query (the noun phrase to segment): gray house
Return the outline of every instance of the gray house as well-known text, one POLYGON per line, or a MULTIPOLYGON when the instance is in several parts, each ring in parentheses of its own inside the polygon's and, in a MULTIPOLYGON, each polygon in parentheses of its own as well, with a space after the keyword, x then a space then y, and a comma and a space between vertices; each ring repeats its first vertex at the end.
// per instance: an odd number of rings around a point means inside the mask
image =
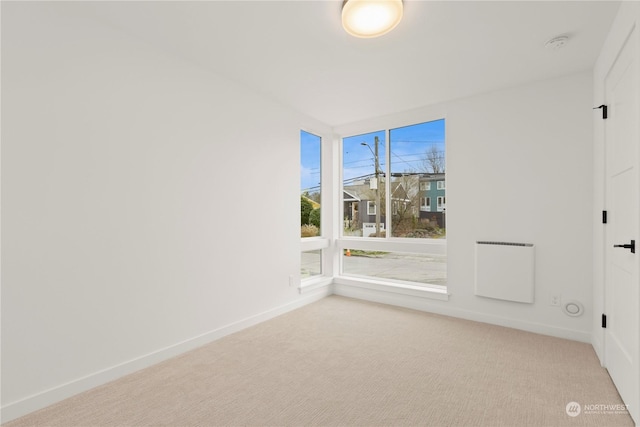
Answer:
MULTIPOLYGON (((380 230, 386 230, 386 208, 383 195, 381 198, 381 207, 376 206, 376 191, 384 192, 384 183, 381 179, 381 187, 379 190, 375 189, 375 184, 371 185, 372 180, 368 178, 362 182, 357 184, 343 186, 344 217, 344 228, 354 230, 362 230, 365 237, 372 233, 375 233, 376 211, 380 207, 380 230)), ((392 216, 400 215, 408 208, 410 208, 411 200, 406 189, 401 182, 391 182, 392 216)), ((414 208, 412 211, 414 215, 418 212, 414 208)))

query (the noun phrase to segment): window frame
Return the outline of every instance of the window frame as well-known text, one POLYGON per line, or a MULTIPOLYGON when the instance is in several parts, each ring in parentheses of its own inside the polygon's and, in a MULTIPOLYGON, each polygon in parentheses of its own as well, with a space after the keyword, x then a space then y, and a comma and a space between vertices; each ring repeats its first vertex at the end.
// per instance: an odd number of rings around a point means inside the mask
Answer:
MULTIPOLYGON (((299 143, 300 147, 300 159, 302 156, 302 133, 305 133, 319 139, 318 143, 319 147, 318 159, 319 161, 319 185, 320 201, 319 203, 322 207, 323 197, 322 199, 323 191, 323 176, 324 163, 322 158, 323 154, 323 137, 313 132, 310 132, 304 129, 300 129, 300 139, 299 143)), ((318 236, 304 237, 301 236, 302 239, 308 239, 316 237, 322 237, 323 233, 322 226, 322 215, 323 211, 320 206, 320 213, 321 217, 320 224, 320 233, 318 236)), ((303 196, 301 188, 300 194, 301 198, 303 196)), ((312 200, 310 198, 306 197, 308 200, 312 200)), ((314 186, 309 188, 315 188, 314 186)))
POLYGON ((431 197, 429 196, 421 196, 420 199, 420 210, 424 212, 430 212, 431 206, 431 197), (423 204, 423 201, 427 202, 423 204))
POLYGON ((376 215, 377 211, 377 207, 375 201, 372 201, 368 200, 367 203, 367 215, 376 215), (373 209, 370 208, 373 207, 373 209))
POLYGON ((321 274, 303 278, 301 276, 301 269, 297 275, 289 276, 289 285, 297 287, 298 292, 302 294, 326 287, 332 283, 335 270, 334 263, 334 258, 329 239, 333 229, 333 216, 331 198, 335 197, 332 190, 331 173, 335 167, 332 157, 332 139, 329 132, 305 127, 299 127, 299 148, 301 149, 301 138, 302 132, 308 133, 320 138, 320 168, 321 218, 320 236, 310 237, 300 237, 300 268, 302 268, 302 253, 321 250, 320 260, 321 274))
MULTIPOLYGON (((390 232, 381 237, 370 237, 348 236, 343 233, 343 227, 339 225, 335 231, 335 246, 339 250, 333 283, 383 290, 387 292, 397 293, 405 295, 418 295, 422 297, 444 300, 448 300, 447 286, 424 284, 417 285, 412 282, 401 283, 389 280, 381 280, 373 276, 357 277, 343 273, 343 251, 357 249, 365 250, 413 253, 428 253, 430 247, 437 246, 447 246, 447 238, 425 238, 415 239, 404 237, 393 237, 390 232)), ((384 170, 385 176, 390 176, 392 143, 389 132, 393 129, 435 121, 444 120, 444 134, 445 158, 448 152, 447 135, 447 118, 445 114, 439 114, 434 117, 420 117, 415 120, 409 120, 385 122, 375 121, 354 126, 346 126, 346 129, 336 129, 336 135, 335 146, 338 153, 338 161, 332 165, 339 169, 337 173, 336 191, 339 196, 337 212, 339 224, 344 216, 344 203, 342 197, 343 191, 344 153, 343 140, 350 137, 378 132, 384 128, 385 140, 385 165, 384 170)), ((392 203, 389 203, 391 192, 391 179, 384 179, 384 185, 385 189, 384 198, 386 208, 382 214, 388 218, 392 218, 392 203)), ((431 191, 431 181, 426 183, 428 190, 418 191, 431 191)), ((431 197, 425 196, 429 198, 429 206, 431 209, 431 197)))

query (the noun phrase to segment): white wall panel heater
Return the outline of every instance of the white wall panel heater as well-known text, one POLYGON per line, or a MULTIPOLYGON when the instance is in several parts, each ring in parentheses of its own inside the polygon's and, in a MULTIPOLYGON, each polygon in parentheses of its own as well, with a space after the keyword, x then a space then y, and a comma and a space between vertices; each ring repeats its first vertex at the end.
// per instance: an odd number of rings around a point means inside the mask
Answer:
POLYGON ((535 267, 535 253, 533 244, 525 243, 496 242, 491 241, 477 241, 475 247, 475 294, 479 296, 523 303, 534 303, 535 267))

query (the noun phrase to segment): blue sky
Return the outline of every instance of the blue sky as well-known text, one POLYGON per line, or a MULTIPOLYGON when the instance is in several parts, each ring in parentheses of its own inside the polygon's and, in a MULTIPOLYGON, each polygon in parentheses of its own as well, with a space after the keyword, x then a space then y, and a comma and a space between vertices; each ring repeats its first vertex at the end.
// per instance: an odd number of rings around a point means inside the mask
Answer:
POLYGON ((310 193, 319 190, 320 178, 321 152, 321 139, 320 137, 304 131, 300 131, 301 151, 301 192, 308 188, 310 193))
MULTIPOLYGON (((378 149, 381 170, 386 171, 386 150, 391 147, 391 173, 408 172, 420 172, 425 171, 423 164, 427 152, 434 145, 443 156, 445 149, 445 120, 443 119, 390 130, 390 144, 386 143, 384 130, 361 135, 352 136, 343 139, 343 177, 346 185, 355 178, 375 173, 375 162, 374 158, 375 144, 375 135, 379 138, 378 149), (361 145, 364 141, 368 146, 361 145)), ((318 186, 320 181, 320 137, 301 131, 301 189, 313 189, 318 186)))

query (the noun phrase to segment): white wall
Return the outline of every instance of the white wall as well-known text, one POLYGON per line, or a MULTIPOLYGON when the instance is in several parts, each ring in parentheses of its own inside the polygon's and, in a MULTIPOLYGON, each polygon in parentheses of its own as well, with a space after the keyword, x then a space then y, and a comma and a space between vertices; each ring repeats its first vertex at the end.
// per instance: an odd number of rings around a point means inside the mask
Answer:
POLYGON ((299 128, 327 131, 323 126, 212 74, 156 50, 109 27, 75 18, 70 3, 4 3, 2 9, 2 404, 6 420, 312 300, 327 292, 300 296, 297 289, 289 286, 289 275, 299 273, 299 128))
POLYGON ((340 284, 335 286, 337 293, 499 324, 588 342, 591 338, 592 316, 592 222, 593 218, 592 163, 593 115, 591 73, 584 73, 538 82, 398 114, 343 126, 334 131, 344 136, 446 117, 447 172, 448 278, 450 297, 447 302, 365 290, 340 284), (476 240, 530 242, 536 245, 536 283, 534 304, 521 304, 474 296, 474 244, 476 240), (550 306, 551 295, 560 295, 563 300, 578 300, 585 306, 585 314, 579 317, 569 317, 558 307, 550 306))

